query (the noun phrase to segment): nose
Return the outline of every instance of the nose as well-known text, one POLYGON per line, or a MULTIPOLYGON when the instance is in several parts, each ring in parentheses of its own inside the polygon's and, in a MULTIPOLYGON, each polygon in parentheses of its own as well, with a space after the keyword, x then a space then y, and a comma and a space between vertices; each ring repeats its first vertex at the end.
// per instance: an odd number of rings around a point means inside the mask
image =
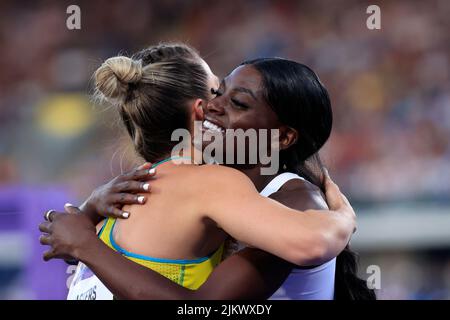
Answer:
POLYGON ((217 115, 222 115, 225 113, 225 109, 223 103, 219 101, 220 99, 218 98, 217 98, 210 100, 207 104, 207 112, 217 115))

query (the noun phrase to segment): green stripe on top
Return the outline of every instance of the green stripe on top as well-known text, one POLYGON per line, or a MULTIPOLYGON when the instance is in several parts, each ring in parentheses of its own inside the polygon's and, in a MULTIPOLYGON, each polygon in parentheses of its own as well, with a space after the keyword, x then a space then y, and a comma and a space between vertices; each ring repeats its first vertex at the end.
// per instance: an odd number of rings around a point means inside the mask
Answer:
POLYGON ((101 238, 103 232, 105 228, 108 221, 108 218, 106 218, 105 217, 104 222, 98 234, 98 238, 101 238))
POLYGON ((185 268, 186 266, 184 265, 181 266, 180 277, 179 283, 182 287, 183 285, 184 280, 185 268))
POLYGON ((157 166, 169 161, 173 160, 182 159, 188 159, 192 161, 193 160, 189 157, 176 156, 174 157, 170 157, 166 159, 160 161, 152 165, 151 168, 153 168, 157 167, 157 166))

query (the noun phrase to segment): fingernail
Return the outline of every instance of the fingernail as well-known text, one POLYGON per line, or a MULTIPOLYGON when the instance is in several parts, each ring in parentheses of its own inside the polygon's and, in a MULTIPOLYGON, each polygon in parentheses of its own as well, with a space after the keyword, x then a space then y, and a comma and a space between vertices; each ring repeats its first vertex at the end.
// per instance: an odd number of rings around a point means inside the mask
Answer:
POLYGON ((324 167, 323 169, 325 176, 330 177, 329 173, 327 168, 324 167))
POLYGON ((145 169, 148 164, 149 163, 144 163, 137 168, 139 169, 145 169))
POLYGON ((70 203, 67 203, 63 206, 66 207, 74 207, 74 205, 70 203))
POLYGON ((139 196, 137 199, 139 203, 144 203, 144 199, 145 200, 144 196, 139 196))
POLYGON ((154 174, 156 172, 156 168, 152 168, 148 171, 150 175, 154 174))
POLYGON ((129 218, 130 214, 127 212, 123 212, 122 215, 123 218, 129 218))
POLYGON ((150 190, 149 189, 149 183, 145 183, 143 186, 143 189, 146 191, 150 190))

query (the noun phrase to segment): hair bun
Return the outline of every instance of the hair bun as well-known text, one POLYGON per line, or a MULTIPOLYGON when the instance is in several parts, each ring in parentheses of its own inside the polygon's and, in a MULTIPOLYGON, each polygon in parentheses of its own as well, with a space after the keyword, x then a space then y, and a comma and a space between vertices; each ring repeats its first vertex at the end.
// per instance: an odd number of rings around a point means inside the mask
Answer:
POLYGON ((127 57, 121 56, 108 58, 97 70, 95 73, 95 83, 96 89, 102 93, 107 98, 112 98, 117 99, 126 98, 130 83, 138 83, 142 78, 142 65, 141 60, 137 61, 127 57))

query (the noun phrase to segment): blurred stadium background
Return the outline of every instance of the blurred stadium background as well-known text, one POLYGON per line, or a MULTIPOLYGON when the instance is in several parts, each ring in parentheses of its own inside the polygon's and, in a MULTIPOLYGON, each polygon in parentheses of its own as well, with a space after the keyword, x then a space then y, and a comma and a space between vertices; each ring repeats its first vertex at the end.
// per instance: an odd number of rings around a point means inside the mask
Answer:
POLYGON ((359 229, 351 243, 361 256, 361 277, 369 277, 367 266, 379 266, 381 273, 380 299, 450 299, 450 1, 236 1, 225 0, 213 1, 0 1, 0 299, 30 299, 65 298, 65 283, 71 271, 61 262, 45 263, 40 259, 43 249, 38 242, 37 225, 46 209, 61 209, 65 202, 80 203, 96 187, 130 166, 128 151, 109 111, 94 109, 89 102, 89 81, 92 73, 103 59, 121 52, 130 53, 147 45, 170 40, 186 41, 197 48, 219 76, 224 76, 244 59, 260 56, 282 56, 305 63, 316 71, 330 91, 335 115, 333 135, 322 153, 335 179, 353 203, 359 216, 359 229), (66 9, 71 3, 81 6, 81 30, 68 30, 66 9), (368 30, 366 9, 372 3, 381 7, 381 30, 368 30))

